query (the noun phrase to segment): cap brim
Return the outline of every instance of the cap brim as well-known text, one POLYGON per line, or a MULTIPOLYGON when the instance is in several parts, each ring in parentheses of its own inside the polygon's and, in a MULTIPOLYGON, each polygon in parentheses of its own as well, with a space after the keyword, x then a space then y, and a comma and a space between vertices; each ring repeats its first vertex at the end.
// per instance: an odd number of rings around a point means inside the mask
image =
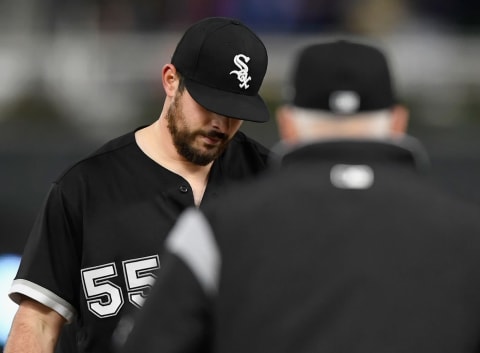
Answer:
POLYGON ((208 110, 227 117, 256 122, 268 122, 270 115, 268 108, 262 98, 258 95, 252 96, 228 92, 203 85, 189 79, 185 78, 185 84, 189 93, 196 102, 208 110))

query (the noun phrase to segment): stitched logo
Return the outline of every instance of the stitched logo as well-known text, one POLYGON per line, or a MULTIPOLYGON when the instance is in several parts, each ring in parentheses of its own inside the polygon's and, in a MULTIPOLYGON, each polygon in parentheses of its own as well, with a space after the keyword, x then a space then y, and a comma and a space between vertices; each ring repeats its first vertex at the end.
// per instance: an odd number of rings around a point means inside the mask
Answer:
POLYGON ((330 104, 330 108, 334 113, 341 114, 351 114, 355 113, 359 109, 360 103, 360 97, 356 92, 352 91, 336 91, 331 94, 329 102, 330 104))
POLYGON ((368 189, 373 185, 374 181, 374 171, 370 166, 366 165, 351 165, 339 164, 333 166, 330 173, 330 178, 333 185, 338 188, 345 189, 368 189))
POLYGON ((239 87, 245 89, 249 88, 248 82, 251 80, 251 76, 248 75, 248 71, 249 69, 247 65, 247 64, 250 60, 250 58, 243 54, 239 54, 234 57, 234 61, 235 65, 240 69, 238 70, 233 70, 229 73, 231 74, 236 74, 237 78, 240 82, 239 87))

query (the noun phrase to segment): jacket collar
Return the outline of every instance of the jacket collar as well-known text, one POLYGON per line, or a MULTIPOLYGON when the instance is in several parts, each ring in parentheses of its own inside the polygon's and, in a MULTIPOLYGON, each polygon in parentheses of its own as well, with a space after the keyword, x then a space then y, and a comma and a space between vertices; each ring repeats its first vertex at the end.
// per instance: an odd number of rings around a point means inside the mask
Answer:
POLYGON ((273 149, 274 163, 279 164, 283 166, 315 160, 324 163, 350 163, 355 164, 359 163, 368 164, 373 163, 392 162, 404 164, 412 167, 420 172, 424 172, 428 170, 430 166, 429 157, 421 143, 415 138, 411 136, 406 136, 400 139, 390 140, 366 139, 346 139, 314 141, 307 144, 298 145, 292 148, 282 143, 277 144, 273 149))

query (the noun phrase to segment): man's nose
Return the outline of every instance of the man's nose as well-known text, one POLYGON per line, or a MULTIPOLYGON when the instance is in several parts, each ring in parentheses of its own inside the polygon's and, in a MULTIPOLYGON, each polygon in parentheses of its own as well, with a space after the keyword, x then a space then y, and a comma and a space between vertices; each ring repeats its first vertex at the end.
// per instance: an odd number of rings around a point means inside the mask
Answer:
POLYGON ((219 114, 213 113, 212 114, 212 120, 211 118, 212 127, 215 129, 217 129, 223 132, 227 130, 229 126, 230 122, 230 118, 224 116, 219 114))

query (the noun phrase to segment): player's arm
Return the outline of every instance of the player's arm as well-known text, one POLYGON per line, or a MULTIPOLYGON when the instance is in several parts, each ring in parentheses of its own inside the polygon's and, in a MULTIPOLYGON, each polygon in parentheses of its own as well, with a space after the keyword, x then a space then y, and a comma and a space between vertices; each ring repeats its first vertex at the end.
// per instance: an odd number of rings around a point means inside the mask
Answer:
POLYGON ((20 303, 12 324, 11 329, 4 352, 5 353, 53 353, 60 331, 66 320, 54 310, 34 300, 24 297, 20 303))

